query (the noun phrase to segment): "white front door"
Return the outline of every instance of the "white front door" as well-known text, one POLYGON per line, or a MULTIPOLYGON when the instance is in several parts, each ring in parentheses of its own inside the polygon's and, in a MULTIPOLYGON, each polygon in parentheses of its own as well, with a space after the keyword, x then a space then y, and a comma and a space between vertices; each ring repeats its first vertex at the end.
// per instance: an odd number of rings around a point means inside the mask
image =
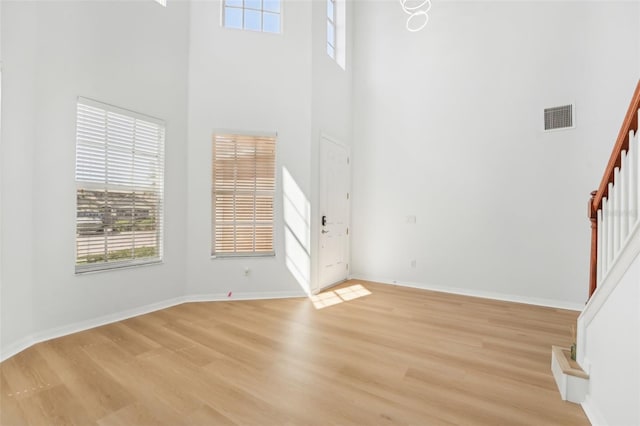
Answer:
POLYGON ((348 152, 346 147, 323 136, 320 143, 320 222, 319 283, 320 288, 324 288, 333 284, 346 280, 348 276, 349 233, 349 212, 350 162, 348 152))

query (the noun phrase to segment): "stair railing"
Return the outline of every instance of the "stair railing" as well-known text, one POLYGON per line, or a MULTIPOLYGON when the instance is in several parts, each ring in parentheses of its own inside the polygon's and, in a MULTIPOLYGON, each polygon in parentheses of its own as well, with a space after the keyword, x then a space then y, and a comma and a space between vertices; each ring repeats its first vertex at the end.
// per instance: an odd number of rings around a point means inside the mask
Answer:
POLYGON ((603 280, 607 273, 614 264, 627 239, 631 236, 636 226, 640 226, 640 150, 638 133, 640 113, 640 82, 639 80, 619 133, 617 140, 598 189, 592 192, 589 204, 589 216, 591 223, 591 244, 589 298, 594 293, 599 283, 603 280))

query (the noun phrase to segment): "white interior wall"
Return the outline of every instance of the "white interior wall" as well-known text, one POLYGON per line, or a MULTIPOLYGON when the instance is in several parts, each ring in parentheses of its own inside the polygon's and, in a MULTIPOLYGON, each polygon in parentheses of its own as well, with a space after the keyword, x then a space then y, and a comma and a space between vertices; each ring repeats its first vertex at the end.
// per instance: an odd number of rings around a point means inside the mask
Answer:
MULTIPOLYGON (((312 30, 312 115, 312 134, 316 134, 321 131, 325 132, 345 145, 350 145, 352 134, 352 108, 351 85, 353 65, 352 59, 353 3, 347 2, 346 6, 346 39, 347 45, 338 47, 346 50, 346 65, 344 69, 333 59, 327 55, 326 20, 327 9, 326 1, 313 1, 312 6, 313 15, 312 30)), ((314 136, 316 143, 318 138, 314 136)))
POLYGON ((33 332, 32 288, 34 270, 32 248, 33 209, 32 190, 34 175, 35 126, 32 125, 35 114, 35 47, 37 34, 35 16, 37 7, 32 3, 22 5, 12 2, 1 2, 2 12, 0 27, 2 31, 2 133, 0 159, 0 166, 2 186, 0 193, 3 208, 0 225, 2 236, 0 241, 2 256, 0 299, 0 348, 5 348, 10 344, 23 340, 33 332), (4 207, 9 205, 18 207, 9 209, 4 207), (12 44, 11 40, 21 40, 12 44))
POLYGON ((189 5, 173 1, 167 8, 150 2, 6 2, 3 6, 4 79, 3 142, 3 205, 13 206, 3 212, 3 251, 6 255, 2 291, 2 352, 20 337, 66 328, 86 321, 184 295, 186 202, 184 190, 186 183, 186 118, 189 5), (160 265, 78 275, 74 273, 75 251, 75 134, 76 100, 79 95, 164 119, 166 123, 165 236, 164 264, 160 265))
POLYGON ((640 424, 640 364, 640 288, 640 256, 636 256, 631 265, 597 314, 587 327, 585 335, 586 340, 585 355, 588 359, 589 371, 589 391, 584 408, 593 424, 621 425, 626 424, 640 424))
MULTIPOLYGON (((352 86, 353 71, 352 57, 353 5, 350 1, 345 4, 345 21, 336 23, 345 31, 345 39, 346 45, 337 47, 345 50, 345 68, 343 69, 335 60, 328 56, 327 51, 326 19, 327 11, 326 1, 314 1, 312 5, 313 20, 312 25, 312 98, 311 151, 312 200, 319 200, 320 154, 319 142, 322 134, 350 148, 352 141, 352 86)), ((311 206, 311 242, 312 252, 317 254, 319 249, 320 217, 320 209, 319 202, 313 202, 311 206)), ((320 282, 320 272, 316 258, 312 263, 312 275, 316 283, 320 282)))
POLYGON ((301 295, 309 279, 310 260, 296 251, 296 266, 306 279, 302 284, 294 278, 295 274, 287 266, 287 255, 291 256, 292 250, 285 247, 283 220, 283 169, 287 169, 304 197, 310 197, 311 179, 309 168, 311 152, 311 63, 310 2, 283 2, 282 9, 283 28, 281 34, 268 34, 222 28, 220 24, 221 5, 219 1, 193 3, 191 9, 189 72, 188 212, 187 293, 220 297, 232 293, 232 297, 251 297, 301 295), (211 142, 214 129, 256 132, 277 132, 276 159, 277 169, 275 257, 255 258, 211 258, 211 142), (249 268, 249 275, 244 275, 245 268, 249 268))
POLYGON ((434 2, 428 26, 418 34, 405 31, 405 16, 396 1, 356 2, 354 93, 354 150, 352 272, 358 277, 530 302, 580 308, 586 299, 590 233, 585 206, 590 193, 598 184, 638 77, 637 2, 434 2), (575 102, 576 108, 576 129, 546 133, 542 131, 543 108, 575 102), (408 223, 407 216, 415 216, 416 224, 408 223))
MULTIPOLYGON (((3 263, 2 258, 2 187, 2 160, 3 156, 2 131, 1 121, 2 121, 1 107, 2 101, 2 86, 1 82, 2 62, 2 31, 0 31, 0 311, 2 311, 3 302, 2 293, 3 295, 2 286, 2 267, 3 263)), ((2 346, 2 313, 0 312, 0 349, 2 346)), ((0 30, 2 27, 2 2, 0 2, 0 30)))

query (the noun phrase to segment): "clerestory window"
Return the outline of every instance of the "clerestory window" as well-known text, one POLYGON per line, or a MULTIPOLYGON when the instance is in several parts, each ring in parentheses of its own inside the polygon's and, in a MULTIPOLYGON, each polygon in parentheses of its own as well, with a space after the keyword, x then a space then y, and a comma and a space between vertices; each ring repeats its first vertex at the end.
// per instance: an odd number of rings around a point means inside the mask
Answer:
POLYGON ((224 0, 223 5, 223 26, 227 28, 231 28, 272 33, 281 33, 281 0, 224 0))

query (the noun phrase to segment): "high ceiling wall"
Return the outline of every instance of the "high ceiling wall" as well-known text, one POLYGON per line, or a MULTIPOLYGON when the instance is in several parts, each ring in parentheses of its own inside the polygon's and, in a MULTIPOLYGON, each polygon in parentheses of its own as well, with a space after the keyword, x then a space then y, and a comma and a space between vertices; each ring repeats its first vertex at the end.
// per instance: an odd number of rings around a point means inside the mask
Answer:
POLYGON ((433 2, 428 26, 415 34, 405 30, 406 16, 396 1, 357 1, 356 8, 354 67, 354 190, 352 256, 355 276, 428 288, 579 308, 587 298, 590 230, 585 208, 590 191, 597 187, 639 75, 638 2, 521 2, 487 1, 433 2), (543 132, 543 108, 575 103, 575 129, 551 132, 543 132))

